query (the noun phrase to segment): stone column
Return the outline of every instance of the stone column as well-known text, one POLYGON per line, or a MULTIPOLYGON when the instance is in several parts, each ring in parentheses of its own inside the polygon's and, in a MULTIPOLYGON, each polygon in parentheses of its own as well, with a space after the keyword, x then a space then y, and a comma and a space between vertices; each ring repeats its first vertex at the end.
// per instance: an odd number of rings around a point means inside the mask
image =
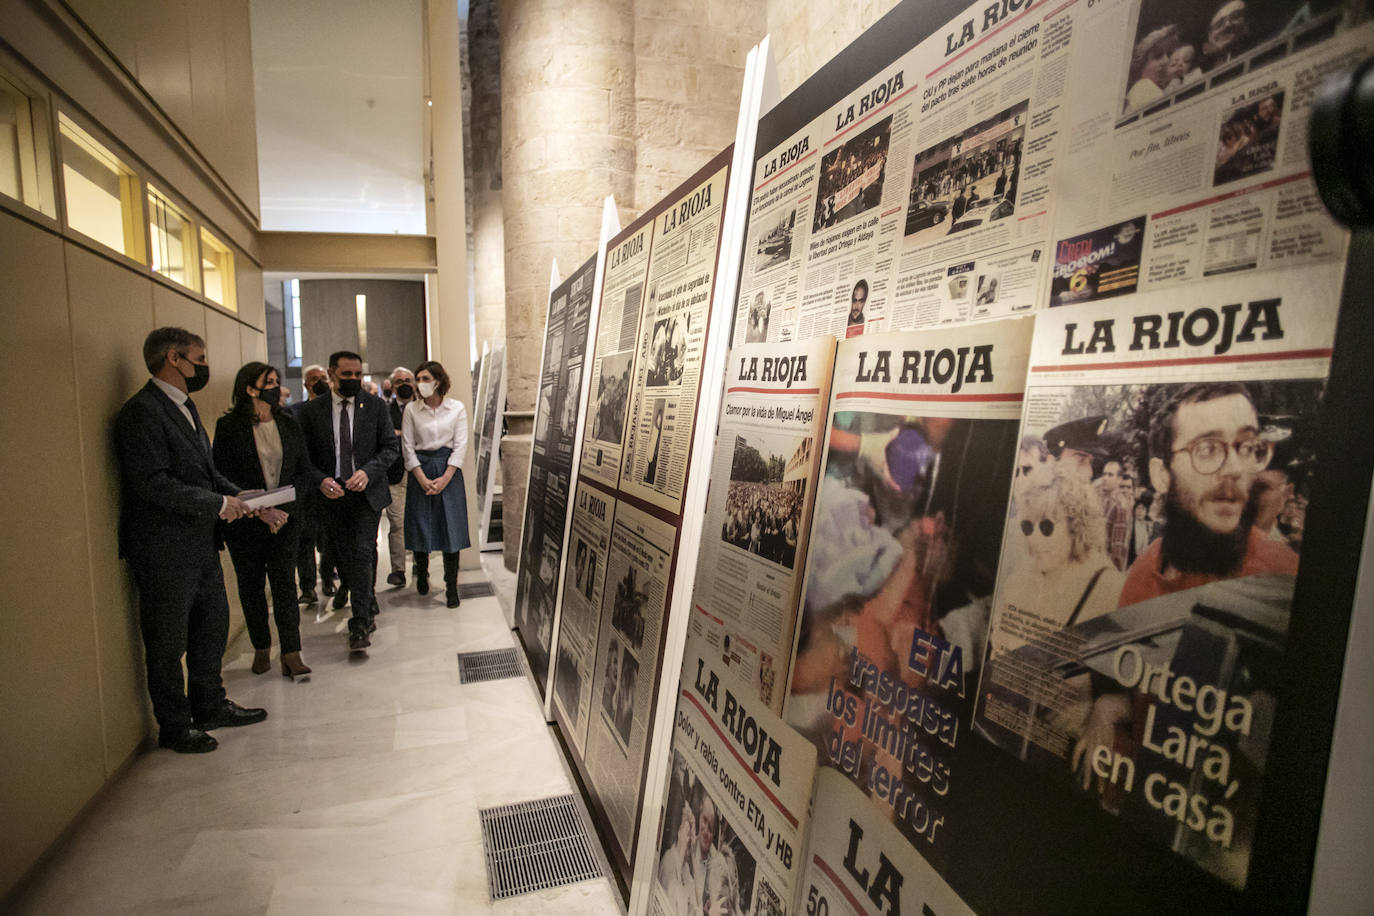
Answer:
POLYGON ((633 199, 635 166, 634 9, 632 0, 505 0, 500 4, 501 110, 508 388, 509 433, 501 440, 505 566, 515 571, 519 552, 551 263, 555 258, 564 277, 594 251, 599 240, 601 200, 614 193, 623 215, 633 199))

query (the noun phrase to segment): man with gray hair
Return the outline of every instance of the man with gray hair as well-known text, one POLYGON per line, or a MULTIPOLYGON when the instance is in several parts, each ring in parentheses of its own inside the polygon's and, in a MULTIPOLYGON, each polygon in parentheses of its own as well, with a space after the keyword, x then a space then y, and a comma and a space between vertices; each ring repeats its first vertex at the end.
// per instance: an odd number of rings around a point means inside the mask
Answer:
MULTIPOLYGON (((399 456, 388 470, 388 482, 390 486, 392 501, 385 511, 389 526, 388 542, 391 571, 387 579, 388 584, 402 588, 406 582, 404 573, 406 557, 404 538, 404 521, 407 481, 403 457, 399 456)), ((388 402, 388 409, 398 440, 401 434, 401 423, 404 410, 415 397, 415 380, 410 370, 402 366, 397 366, 388 379, 392 397, 388 402)), ((417 574, 417 588, 420 581, 417 574)))
MULTIPOLYGON (((318 574, 323 583, 322 589, 326 597, 334 593, 335 564, 327 542, 322 535, 312 492, 301 500, 301 527, 298 547, 297 566, 301 604, 314 604, 319 600, 315 590, 317 575, 316 549, 318 544, 320 552, 318 574)), ((313 364, 305 368, 302 375, 306 396, 302 401, 286 409, 299 424, 301 410, 309 401, 328 395, 331 390, 327 371, 322 365, 313 364)))

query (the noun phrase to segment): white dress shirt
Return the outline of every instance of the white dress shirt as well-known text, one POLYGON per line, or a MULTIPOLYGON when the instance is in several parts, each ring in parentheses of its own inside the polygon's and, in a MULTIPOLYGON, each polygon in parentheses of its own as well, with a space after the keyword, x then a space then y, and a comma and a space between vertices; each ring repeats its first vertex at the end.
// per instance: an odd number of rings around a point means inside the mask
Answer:
POLYGON ((449 447, 453 450, 447 462, 450 467, 461 468, 465 455, 469 431, 466 410, 462 403, 453 398, 444 398, 437 408, 431 408, 421 399, 413 400, 406 406, 402 421, 402 452, 406 469, 409 473, 421 464, 415 452, 449 447))
POLYGON ((165 381, 154 376, 152 380, 155 385, 174 402, 193 429, 195 428, 194 418, 186 404, 189 397, 187 393, 165 381))
POLYGON ((255 444, 267 490, 278 488, 283 459, 283 446, 278 427, 274 419, 256 423, 254 430, 255 444))
MULTIPOLYGON (((347 414, 349 421, 350 441, 354 444, 356 452, 356 440, 351 436, 356 430, 356 416, 357 406, 355 398, 344 398, 335 390, 331 392, 332 428, 334 433, 335 455, 335 477, 343 484, 341 453, 339 446, 340 438, 341 405, 347 403, 348 407, 347 414)), ((354 470, 359 469, 354 461, 354 470)))

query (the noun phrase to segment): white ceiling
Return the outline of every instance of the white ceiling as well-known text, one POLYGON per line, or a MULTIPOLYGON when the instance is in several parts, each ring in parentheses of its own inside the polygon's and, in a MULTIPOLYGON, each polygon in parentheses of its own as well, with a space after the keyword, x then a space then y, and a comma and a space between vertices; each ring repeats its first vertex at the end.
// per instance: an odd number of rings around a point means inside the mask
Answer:
POLYGON ((262 225, 263 230, 426 234, 423 170, 423 119, 424 105, 422 3, 414 0, 251 0, 262 225))

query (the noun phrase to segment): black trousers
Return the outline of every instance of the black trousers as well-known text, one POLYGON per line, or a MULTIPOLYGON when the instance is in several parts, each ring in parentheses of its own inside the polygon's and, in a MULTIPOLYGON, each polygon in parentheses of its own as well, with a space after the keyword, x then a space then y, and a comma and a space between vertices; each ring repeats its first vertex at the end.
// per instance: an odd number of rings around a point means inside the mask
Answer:
POLYGON ((162 729, 174 731, 192 726, 194 715, 204 716, 220 707, 226 696, 221 679, 221 665, 228 635, 229 609, 218 552, 208 546, 200 555, 189 557, 129 557, 129 563, 139 596, 140 623, 144 644, 148 686, 156 720, 162 729), (181 658, 185 653, 188 682, 183 680, 181 658))
POLYGON ((333 547, 341 581, 348 586, 352 611, 350 630, 367 629, 374 603, 373 589, 375 577, 376 543, 381 513, 371 507, 364 494, 348 491, 341 498, 325 501, 321 509, 321 530, 326 533, 333 547))
POLYGON ((335 559, 327 538, 321 528, 318 516, 319 510, 312 507, 301 512, 300 519, 301 523, 297 549, 297 574, 301 592, 314 591, 317 579, 316 548, 320 551, 318 575, 322 580, 334 580, 337 574, 335 559))
POLYGON ((296 592, 295 567, 300 525, 293 517, 277 534, 273 535, 266 524, 256 519, 245 519, 233 524, 226 539, 233 562, 240 600, 251 642, 255 649, 270 649, 272 642, 264 584, 264 578, 271 587, 273 611, 282 653, 301 651, 300 618, 296 592))

